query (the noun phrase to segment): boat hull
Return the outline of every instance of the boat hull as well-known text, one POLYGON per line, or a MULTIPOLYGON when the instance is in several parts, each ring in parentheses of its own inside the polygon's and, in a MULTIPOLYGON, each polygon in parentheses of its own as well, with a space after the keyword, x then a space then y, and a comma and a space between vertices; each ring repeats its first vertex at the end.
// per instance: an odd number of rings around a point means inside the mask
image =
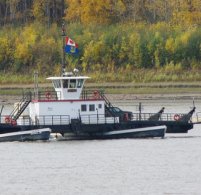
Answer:
POLYGON ((94 137, 105 139, 112 139, 129 138, 151 138, 158 137, 163 138, 165 135, 167 127, 165 126, 155 126, 155 127, 137 128, 133 129, 115 130, 99 134, 95 134, 94 137))
POLYGON ((83 132, 65 133, 64 136, 67 139, 113 139, 132 138, 164 138, 166 131, 167 127, 165 126, 154 126, 156 127, 137 128, 133 129, 115 130, 114 130, 103 132, 104 131, 100 132, 101 131, 94 133, 90 132, 86 133, 88 132, 83 133, 83 132))
POLYGON ((44 128, 46 129, 41 129, 25 131, 21 131, 9 133, 6 133, 0 134, 0 142, 17 141, 36 141, 41 140, 46 141, 44 140, 49 140, 51 131, 49 128, 44 128))

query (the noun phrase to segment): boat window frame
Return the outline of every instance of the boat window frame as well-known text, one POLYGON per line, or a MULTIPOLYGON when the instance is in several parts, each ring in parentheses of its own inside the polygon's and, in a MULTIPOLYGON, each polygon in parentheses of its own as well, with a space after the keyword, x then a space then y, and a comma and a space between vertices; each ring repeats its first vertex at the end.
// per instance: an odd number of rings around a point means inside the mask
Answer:
POLYGON ((89 104, 89 111, 91 112, 95 111, 95 104, 89 104))
POLYGON ((81 112, 87 112, 87 104, 81 104, 81 112), (85 107, 85 109, 82 108, 85 107))
POLYGON ((63 88, 68 88, 69 83, 69 79, 64 79, 63 82, 63 88))
POLYGON ((84 79, 77 79, 77 88, 82 88, 84 81, 84 79))
POLYGON ((57 80, 52 80, 52 81, 54 88, 61 88, 61 83, 59 79, 55 79, 57 80))
POLYGON ((102 109, 102 104, 98 104, 98 108, 101 109, 102 109))
POLYGON ((69 82, 69 88, 72 89, 76 89, 77 81, 77 79, 70 79, 69 82), (75 82, 72 82, 73 81, 75 82))

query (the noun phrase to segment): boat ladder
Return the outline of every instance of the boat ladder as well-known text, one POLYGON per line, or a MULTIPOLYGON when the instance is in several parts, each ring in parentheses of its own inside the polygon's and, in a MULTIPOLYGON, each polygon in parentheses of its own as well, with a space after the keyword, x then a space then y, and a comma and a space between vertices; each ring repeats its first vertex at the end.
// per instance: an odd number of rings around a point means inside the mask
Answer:
POLYGON ((13 111, 11 112, 10 117, 12 120, 16 121, 27 107, 31 101, 31 93, 27 93, 21 100, 18 105, 14 107, 13 111))

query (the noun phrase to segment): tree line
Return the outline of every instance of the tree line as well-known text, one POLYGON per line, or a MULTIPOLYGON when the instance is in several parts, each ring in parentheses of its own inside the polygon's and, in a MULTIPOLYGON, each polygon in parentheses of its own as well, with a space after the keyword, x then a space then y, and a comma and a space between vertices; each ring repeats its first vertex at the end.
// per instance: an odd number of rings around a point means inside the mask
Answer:
POLYGON ((147 68, 158 69, 165 69, 168 73, 179 71, 190 68, 196 69, 200 69, 201 65, 201 0, 106 0, 102 1, 80 0, 0 0, 0 72, 8 73, 6 72, 26 73, 37 69, 40 72, 44 74, 60 73, 60 66, 62 59, 62 50, 61 23, 65 21, 66 25, 67 35, 79 44, 79 52, 78 56, 66 55, 66 61, 68 69, 76 67, 88 72, 131 72, 137 69, 147 68))
POLYGON ((0 0, 0 25, 3 26, 9 24, 13 24, 17 25, 30 23, 36 20, 47 24, 48 26, 55 22, 60 22, 64 19, 70 22, 80 22, 84 24, 92 23, 107 24, 130 21, 135 22, 144 21, 150 23, 165 22, 169 22, 171 21, 175 23, 201 24, 201 0, 102 0, 98 1, 88 0, 0 0))

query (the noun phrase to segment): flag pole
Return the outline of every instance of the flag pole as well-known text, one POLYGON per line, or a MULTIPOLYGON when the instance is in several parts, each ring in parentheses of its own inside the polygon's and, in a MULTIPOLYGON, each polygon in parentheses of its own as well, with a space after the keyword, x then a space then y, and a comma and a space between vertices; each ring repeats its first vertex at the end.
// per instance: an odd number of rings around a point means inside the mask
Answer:
POLYGON ((63 46, 62 44, 63 52, 62 63, 61 72, 61 76, 64 76, 65 74, 65 36, 66 38, 65 25, 63 21, 62 26, 62 38, 63 46))

